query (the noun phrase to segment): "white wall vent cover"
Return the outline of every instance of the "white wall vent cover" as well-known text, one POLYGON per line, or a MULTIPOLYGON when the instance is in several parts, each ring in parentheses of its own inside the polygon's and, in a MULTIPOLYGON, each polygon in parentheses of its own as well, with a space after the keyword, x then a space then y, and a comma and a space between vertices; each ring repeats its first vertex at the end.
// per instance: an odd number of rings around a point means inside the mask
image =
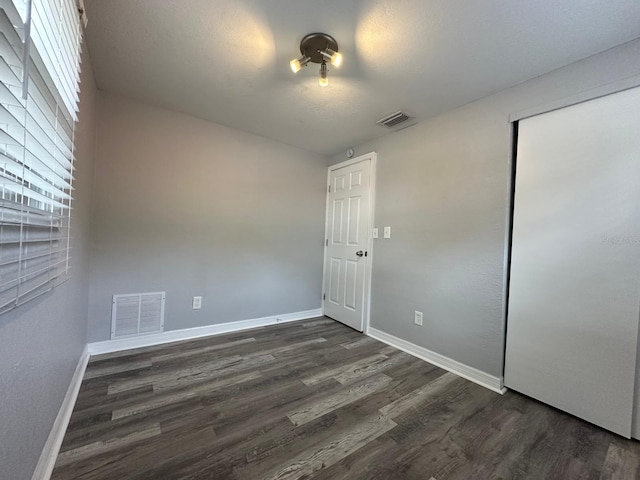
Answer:
POLYGON ((394 128, 400 124, 414 118, 401 111, 399 111, 380 119, 375 123, 390 128, 394 128))
POLYGON ((113 295, 112 314, 111 339, 144 335, 154 333, 164 332, 165 292, 154 292, 152 293, 129 294, 113 295))

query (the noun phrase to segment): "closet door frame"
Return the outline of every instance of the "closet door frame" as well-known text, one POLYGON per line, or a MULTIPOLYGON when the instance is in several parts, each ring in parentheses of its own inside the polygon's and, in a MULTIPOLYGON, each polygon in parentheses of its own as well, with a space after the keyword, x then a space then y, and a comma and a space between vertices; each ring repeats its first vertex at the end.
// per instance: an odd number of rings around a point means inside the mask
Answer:
MULTIPOLYGON (((510 123, 512 131, 511 137, 512 143, 511 168, 508 208, 506 214, 507 228, 505 233, 504 292, 504 300, 503 323, 504 357, 506 360, 506 347, 510 297, 511 264, 516 184, 517 153, 519 129, 519 121, 534 116, 574 105, 638 87, 640 86, 640 75, 586 91, 579 94, 510 115, 510 123)), ((635 371, 635 391, 631 435, 635 438, 640 438, 640 367, 635 371)), ((503 362, 503 376, 505 374, 503 362)))

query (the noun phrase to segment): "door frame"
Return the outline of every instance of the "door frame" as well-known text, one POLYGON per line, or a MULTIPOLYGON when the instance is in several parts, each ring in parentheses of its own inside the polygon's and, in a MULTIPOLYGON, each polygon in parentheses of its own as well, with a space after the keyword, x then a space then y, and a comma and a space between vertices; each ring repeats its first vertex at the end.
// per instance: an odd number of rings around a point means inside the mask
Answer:
MULTIPOLYGON (((503 353, 502 358, 502 376, 504 380, 506 365, 507 335, 509 328, 510 316, 509 312, 510 292, 511 263, 515 207, 516 177, 518 165, 518 140, 520 121, 583 103, 588 102, 636 88, 640 88, 640 75, 636 75, 627 79, 617 81, 593 88, 572 96, 566 97, 525 110, 511 113, 509 119, 511 130, 510 140, 512 153, 510 157, 509 196, 506 215, 507 219, 505 237, 505 260, 503 276, 505 280, 503 313, 502 322, 503 353)), ((640 328, 638 334, 638 343, 632 411, 630 438, 640 440, 640 395, 638 385, 640 381, 640 338, 640 328)), ((505 391, 512 387, 503 386, 505 391)), ((547 401, 541 400, 545 405, 547 401)), ((562 411, 568 411, 564 407, 562 411)), ((572 415, 576 413, 568 412, 572 415)))
POLYGON ((325 210, 325 226, 323 242, 323 266, 321 304, 323 316, 325 311, 325 284, 326 276, 327 244, 329 225, 328 219, 329 205, 329 200, 328 189, 330 185, 330 178, 333 171, 367 160, 370 160, 370 179, 369 186, 370 190, 369 203, 369 217, 367 255, 365 264, 363 306, 363 333, 368 335, 370 323, 371 287, 373 256, 373 236, 372 234, 375 216, 374 209, 375 205, 376 168, 377 156, 376 152, 373 151, 354 158, 329 166, 327 172, 325 210))

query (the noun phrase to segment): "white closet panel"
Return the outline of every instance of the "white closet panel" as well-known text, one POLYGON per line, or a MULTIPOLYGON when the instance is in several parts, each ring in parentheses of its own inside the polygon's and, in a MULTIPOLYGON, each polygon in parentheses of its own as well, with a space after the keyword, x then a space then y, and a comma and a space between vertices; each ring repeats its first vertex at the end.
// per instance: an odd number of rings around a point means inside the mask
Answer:
POLYGON ((640 89, 636 88, 526 119, 519 124, 510 291, 505 370, 505 385, 626 437, 631 433, 640 304, 640 89))

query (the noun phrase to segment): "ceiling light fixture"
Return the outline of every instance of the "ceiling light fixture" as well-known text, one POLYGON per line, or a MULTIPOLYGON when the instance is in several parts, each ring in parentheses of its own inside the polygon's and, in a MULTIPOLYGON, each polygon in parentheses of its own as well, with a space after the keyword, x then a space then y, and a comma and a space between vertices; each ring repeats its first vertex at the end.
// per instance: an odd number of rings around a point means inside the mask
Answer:
POLYGON ((320 64, 319 86, 328 86, 327 67, 327 61, 338 68, 342 62, 342 55, 338 50, 338 46, 336 40, 332 37, 324 33, 313 33, 305 36, 300 43, 300 50, 302 57, 290 61, 291 70, 295 73, 299 71, 310 62, 320 64))

